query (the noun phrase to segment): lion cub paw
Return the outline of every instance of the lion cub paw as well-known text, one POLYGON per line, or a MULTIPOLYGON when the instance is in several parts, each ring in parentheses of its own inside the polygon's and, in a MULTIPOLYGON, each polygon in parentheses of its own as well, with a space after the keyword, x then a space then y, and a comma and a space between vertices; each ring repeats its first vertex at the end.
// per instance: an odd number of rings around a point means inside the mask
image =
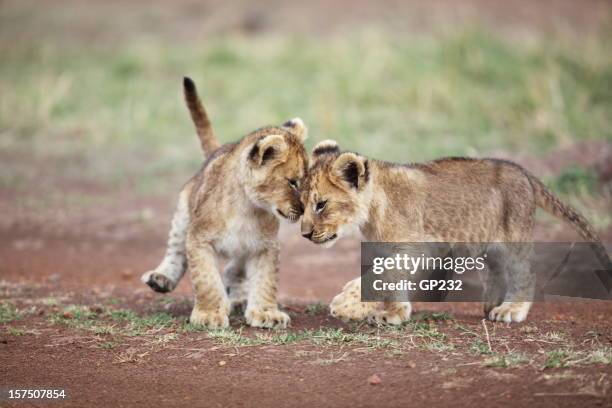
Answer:
POLYGON ((163 274, 154 270, 147 272, 141 276, 141 281, 146 284, 150 287, 155 291, 161 293, 166 293, 171 291, 176 287, 176 282, 175 282, 163 274))
POLYGON ((205 326, 212 328, 225 328, 229 326, 229 318, 227 313, 221 310, 204 311, 194 308, 192 311, 189 321, 191 324, 205 326))
POLYGON ((347 283, 339 294, 334 297, 330 305, 330 314, 335 317, 345 321, 357 320, 358 321, 366 320, 368 316, 372 314, 377 308, 378 303, 362 302, 360 298, 361 284, 360 277, 347 283))
POLYGON ((521 322, 525 320, 529 311, 531 304, 530 302, 504 302, 499 306, 495 307, 490 311, 488 316, 491 321, 497 321, 509 323, 514 322, 521 322))
POLYGON ((261 309, 251 309, 246 311, 245 316, 248 325, 252 327, 267 328, 278 328, 285 329, 290 322, 290 318, 288 314, 277 309, 259 310, 261 309))
POLYGON ((330 305, 330 314, 333 316, 346 322, 351 320, 358 321, 366 320, 370 315, 374 313, 376 303, 369 303, 357 301, 358 302, 338 302, 334 300, 330 305))

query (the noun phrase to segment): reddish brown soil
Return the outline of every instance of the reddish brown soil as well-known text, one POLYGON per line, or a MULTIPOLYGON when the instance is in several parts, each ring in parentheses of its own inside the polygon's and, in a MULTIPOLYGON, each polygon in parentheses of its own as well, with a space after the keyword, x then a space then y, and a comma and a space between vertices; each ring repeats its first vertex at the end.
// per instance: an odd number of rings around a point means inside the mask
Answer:
MULTIPOLYGON (((50 325, 43 315, 14 322, 11 326, 39 330, 37 334, 20 336, 0 335, 0 377, 7 386, 25 388, 40 387, 65 389, 70 398, 60 403, 64 406, 152 406, 404 406, 408 404, 444 406, 478 406, 486 403, 502 406, 609 406, 612 402, 609 379, 612 367, 602 365, 542 370, 541 363, 513 368, 490 368, 482 365, 482 360, 466 351, 470 337, 454 327, 455 323, 475 332, 482 332, 478 305, 420 305, 419 309, 444 309, 453 311, 455 322, 438 324, 440 330, 448 334, 457 348, 450 352, 437 352, 414 348, 399 355, 391 355, 385 349, 365 350, 354 345, 316 346, 306 343, 276 346, 220 347, 203 333, 186 334, 166 347, 156 350, 134 337, 115 350, 102 350, 95 345, 100 340, 85 332, 50 325), (133 349, 144 355, 129 362, 118 362, 117 357, 133 349), (368 378, 375 373, 381 378, 381 384, 369 385, 368 378), (340 361, 324 365, 320 360, 341 357, 340 361)), ((599 332, 599 344, 612 346, 612 334, 609 317, 611 306, 606 303, 581 303, 574 305, 537 305, 529 320, 542 332, 563 331, 578 345, 594 340, 590 333, 599 332)), ((505 348, 535 354, 548 344, 534 342, 526 333, 524 324, 511 326, 488 323, 493 348, 499 350, 505 348)), ((293 320, 292 331, 307 328, 346 326, 327 316, 308 316, 298 307, 291 307, 293 320)), ((113 294, 133 300, 135 310, 142 301, 153 303, 151 295, 122 290, 113 294)), ((173 312, 187 314, 189 309, 186 305, 173 312)), ((96 298, 85 290, 80 299, 96 298)))

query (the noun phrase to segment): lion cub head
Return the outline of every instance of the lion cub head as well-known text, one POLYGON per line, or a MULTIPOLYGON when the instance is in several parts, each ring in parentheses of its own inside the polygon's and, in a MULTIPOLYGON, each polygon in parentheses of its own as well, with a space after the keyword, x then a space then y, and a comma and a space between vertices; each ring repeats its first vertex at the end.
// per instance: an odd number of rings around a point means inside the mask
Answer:
POLYGON ((312 152, 312 163, 302 189, 301 196, 304 207, 304 213, 301 226, 301 233, 306 238, 317 244, 332 246, 336 240, 351 230, 357 228, 367 220, 368 210, 364 196, 368 194, 369 169, 367 159, 351 152, 341 152, 335 141, 327 140, 316 145, 312 152))
POLYGON ((255 132, 250 136, 254 141, 251 147, 245 150, 244 169, 246 174, 243 180, 246 190, 251 199, 260 206, 269 210, 278 217, 295 223, 303 213, 303 209, 299 192, 308 167, 308 156, 303 145, 307 135, 307 129, 301 119, 295 118, 278 127, 266 127, 255 132))

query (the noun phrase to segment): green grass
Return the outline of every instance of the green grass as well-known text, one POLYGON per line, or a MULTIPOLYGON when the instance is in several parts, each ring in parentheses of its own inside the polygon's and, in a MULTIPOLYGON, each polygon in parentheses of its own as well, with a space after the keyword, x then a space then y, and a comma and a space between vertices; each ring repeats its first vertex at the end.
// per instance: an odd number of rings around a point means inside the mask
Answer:
MULTIPOLYGON (((373 32, 325 39, 306 37, 215 37, 189 44, 134 40, 110 48, 105 44, 75 42, 68 45, 55 40, 29 41, 25 35, 19 44, 9 35, 0 40, 0 131, 8 148, 26 147, 32 154, 59 157, 77 153, 91 155, 88 167, 66 166, 65 173, 121 184, 136 176, 138 192, 155 189, 160 176, 194 171, 201 158, 192 126, 181 98, 181 77, 187 73, 196 80, 221 140, 232 141, 262 125, 279 123, 293 116, 301 116, 310 127, 309 145, 326 138, 336 138, 342 147, 378 158, 399 161, 414 161, 449 155, 483 155, 500 149, 538 153, 567 141, 598 138, 612 139, 612 48, 607 32, 575 40, 535 36, 526 41, 501 37, 479 28, 465 28, 438 35, 402 36, 373 32), (120 166, 109 164, 104 152, 119 152, 127 157, 141 157, 154 160, 123 161, 120 166)), ((23 168, 1 182, 20 185, 27 184, 27 171, 23 168)), ((569 182, 560 180, 562 189, 569 182)))
POLYGON ((306 340, 310 338, 310 331, 299 331, 297 332, 286 332, 275 334, 263 334, 257 333, 256 338, 261 344, 276 345, 286 345, 300 342, 306 340))
POLYGON ((103 342, 98 344, 98 347, 105 350, 111 350, 113 349, 118 345, 114 342, 103 342))
POLYGON ((11 335, 12 336, 22 336, 26 334, 26 330, 25 330, 21 328, 8 327, 6 330, 7 334, 11 335))
POLYGON ((521 353, 509 352, 505 354, 498 354, 488 358, 484 360, 484 365, 488 367, 499 368, 512 368, 521 365, 529 363, 530 359, 525 355, 521 353))
POLYGON ((378 334, 374 334, 358 332, 346 332, 340 328, 329 328, 313 331, 305 331, 315 344, 322 345, 338 345, 349 344, 363 346, 370 348, 381 348, 396 347, 399 345, 397 341, 390 338, 382 337, 378 334))
POLYGON ((548 182, 550 188, 562 194, 585 195, 591 195, 595 190, 598 183, 597 176, 594 171, 576 167, 570 167, 548 182))
POLYGON ((607 365, 612 364, 612 348, 606 347, 601 347, 588 350, 577 351, 567 348, 560 348, 552 350, 546 353, 546 358, 544 364, 544 368, 565 368, 578 365, 591 364, 602 364, 607 365))
POLYGON ((67 305, 62 309, 49 315, 49 321, 54 324, 62 324, 73 328, 87 330, 99 335, 113 335, 140 336, 145 334, 150 331, 158 331, 172 326, 177 322, 172 316, 166 313, 157 313, 141 316, 130 310, 124 309, 101 309, 93 312, 90 307, 81 305, 67 305), (110 319, 112 324, 108 324, 110 319))
POLYGON ((222 345, 235 346, 240 346, 257 345, 262 343, 259 340, 243 335, 241 329, 235 330, 229 328, 227 329, 210 329, 206 330, 209 338, 213 340, 217 343, 222 345))
POLYGON ((7 302, 0 302, 0 323, 7 323, 21 318, 22 314, 15 306, 7 302))
POLYGON ((413 318, 414 321, 431 321, 435 322, 442 321, 452 321, 453 319, 452 315, 447 312, 423 312, 416 314, 413 318))
POLYGON ((476 355, 487 355, 492 354, 491 350, 489 348, 488 344, 483 341, 479 339, 474 339, 471 343, 469 347, 470 352, 476 355))
POLYGON ((207 334, 209 338, 222 345, 238 347, 243 346, 266 345, 288 345, 306 342, 321 346, 339 346, 343 345, 364 346, 368 348, 391 348, 399 346, 395 339, 385 338, 367 333, 351 332, 346 332, 342 329, 338 328, 324 328, 315 330, 284 331, 265 333, 258 332, 251 336, 243 335, 242 328, 236 329, 208 329, 202 328, 207 334))
MULTIPOLYGON (((89 331, 98 337, 97 348, 112 350, 131 337, 139 337, 147 350, 159 350, 183 337, 187 338, 194 333, 202 333, 216 345, 230 347, 312 345, 322 349, 327 346, 375 351, 382 351, 386 357, 391 358, 407 353, 414 348, 440 353, 450 352, 454 356, 463 355, 482 359, 478 364, 488 367, 501 368, 511 368, 527 364, 544 368, 563 368, 595 364, 612 365, 612 349, 597 342, 593 347, 580 350, 572 349, 570 339, 566 333, 559 331, 550 331, 537 336, 555 345, 541 354, 525 354, 514 351, 503 353, 492 352, 476 331, 454 323, 455 327, 463 334, 474 336, 469 343, 453 341, 450 335, 441 331, 447 325, 441 322, 452 320, 450 315, 443 313, 417 313, 416 318, 397 328, 362 326, 347 330, 340 328, 328 328, 295 330, 250 330, 243 326, 236 328, 212 329, 191 324, 162 312, 141 315, 131 310, 70 304, 56 310, 47 317, 50 323, 64 325, 73 329, 89 331)), ((19 316, 21 312, 5 303, 0 303, 2 316, 19 316)), ((7 327, 6 333, 14 337, 33 333, 22 328, 7 327)), ((332 364, 344 360, 347 355, 341 353, 328 359, 316 360, 320 364, 332 364)), ((528 335, 538 333, 537 328, 532 326, 520 331, 528 335)), ((500 338, 493 336, 491 341, 499 344, 500 338)))
POLYGON ((162 312, 149 315, 140 316, 133 312, 128 310, 120 310, 116 311, 111 311, 106 314, 119 324, 123 323, 127 324, 120 330, 127 336, 139 336, 151 331, 157 331, 165 328, 169 328, 177 322, 171 315, 162 312))
POLYGON ((546 353, 546 359, 544 363, 544 368, 563 368, 568 366, 568 361, 574 353, 568 350, 564 349, 556 349, 546 353))
POLYGON ((329 309, 328 306, 320 302, 316 302, 318 303, 314 303, 307 305, 305 310, 306 314, 313 316, 321 315, 325 315, 329 313, 329 309))
POLYGON ((49 315, 49 321, 54 324, 61 324, 75 328, 84 329, 95 329, 97 314, 91 311, 91 310, 88 306, 78 305, 67 305, 62 309, 49 315))

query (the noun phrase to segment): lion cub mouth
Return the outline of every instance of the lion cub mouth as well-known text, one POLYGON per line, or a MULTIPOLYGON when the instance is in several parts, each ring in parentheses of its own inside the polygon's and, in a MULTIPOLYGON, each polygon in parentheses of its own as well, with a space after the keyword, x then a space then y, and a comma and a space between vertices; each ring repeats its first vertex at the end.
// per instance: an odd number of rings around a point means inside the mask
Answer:
POLYGON ((317 243, 322 244, 323 244, 331 241, 337 238, 339 236, 335 233, 325 239, 317 243))

